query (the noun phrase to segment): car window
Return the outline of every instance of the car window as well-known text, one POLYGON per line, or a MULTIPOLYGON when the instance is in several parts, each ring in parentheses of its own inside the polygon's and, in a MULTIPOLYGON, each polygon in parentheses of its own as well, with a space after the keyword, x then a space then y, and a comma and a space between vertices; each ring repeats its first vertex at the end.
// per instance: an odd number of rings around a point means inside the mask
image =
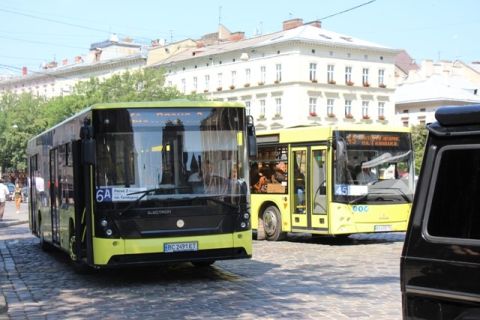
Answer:
POLYGON ((427 230, 428 234, 432 236, 465 239, 480 239, 480 202, 476 199, 480 199, 480 169, 478 165, 480 162, 480 146, 461 146, 445 147, 440 153, 439 161, 436 166, 438 171, 435 186, 432 191, 430 210, 428 217, 427 230))

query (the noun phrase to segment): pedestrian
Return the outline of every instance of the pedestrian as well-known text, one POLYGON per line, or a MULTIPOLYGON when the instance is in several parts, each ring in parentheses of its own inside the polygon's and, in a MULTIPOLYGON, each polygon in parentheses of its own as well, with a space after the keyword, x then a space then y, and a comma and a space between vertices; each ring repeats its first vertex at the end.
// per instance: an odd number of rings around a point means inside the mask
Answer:
POLYGON ((22 199, 22 188, 19 182, 17 181, 15 185, 14 198, 15 199, 16 211, 17 214, 20 213, 20 207, 22 199))
POLYGON ((0 179, 0 220, 4 219, 3 218, 5 206, 7 198, 7 196, 9 193, 9 191, 7 187, 4 183, 3 179, 0 179))

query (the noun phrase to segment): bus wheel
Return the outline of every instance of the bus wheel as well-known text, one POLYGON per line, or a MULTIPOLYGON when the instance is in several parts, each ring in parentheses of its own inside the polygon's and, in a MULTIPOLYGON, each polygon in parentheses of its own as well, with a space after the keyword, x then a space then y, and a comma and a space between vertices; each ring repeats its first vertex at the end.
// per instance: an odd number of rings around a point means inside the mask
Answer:
POLYGON ((69 255, 71 260, 75 262, 76 260, 77 262, 77 256, 75 250, 75 237, 76 236, 72 235, 69 240, 69 255))
POLYGON ((196 267, 208 267, 214 264, 215 262, 215 260, 209 260, 205 261, 192 261, 191 263, 196 267))
POLYGON ((76 242, 75 235, 71 235, 70 237, 69 244, 69 254, 74 271, 78 274, 88 274, 92 272, 93 270, 87 265, 78 259, 78 257, 75 251, 76 242))
POLYGON ((281 216, 279 211, 276 206, 268 206, 263 212, 262 219, 263 217, 263 225, 266 239, 270 241, 276 241, 285 239, 285 234, 282 230, 281 216))

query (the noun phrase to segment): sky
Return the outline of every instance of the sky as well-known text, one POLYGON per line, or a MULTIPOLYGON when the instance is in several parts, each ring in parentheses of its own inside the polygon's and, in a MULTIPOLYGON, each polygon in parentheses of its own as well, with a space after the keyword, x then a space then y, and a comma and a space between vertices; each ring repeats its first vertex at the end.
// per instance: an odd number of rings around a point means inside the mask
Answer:
POLYGON ((311 0, 280 0, 268 1, 250 0, 236 1, 204 0, 200 1, 122 0, 1 0, 0 5, 0 74, 20 74, 22 66, 26 66, 31 70, 38 70, 43 63, 67 59, 72 60, 75 56, 87 54, 91 44, 107 40, 113 32, 121 38, 129 37, 140 43, 149 44, 152 39, 164 39, 170 43, 188 38, 197 39, 203 35, 217 31, 219 22, 233 32, 242 30, 247 37, 281 31, 283 21, 294 18, 301 18, 304 22, 322 20, 322 28, 353 37, 397 49, 405 49, 418 63, 425 59, 440 60, 460 60, 467 62, 480 61, 480 17, 480 0, 311 0), (358 6, 358 8, 342 13, 341 12, 358 6))

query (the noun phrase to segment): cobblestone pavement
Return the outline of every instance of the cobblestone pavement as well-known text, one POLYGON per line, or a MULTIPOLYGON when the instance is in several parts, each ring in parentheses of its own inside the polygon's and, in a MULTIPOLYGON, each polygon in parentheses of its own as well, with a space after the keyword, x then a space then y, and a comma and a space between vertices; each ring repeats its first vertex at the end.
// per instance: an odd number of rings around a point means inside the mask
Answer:
POLYGON ((27 224, 0 228, 0 287, 8 303, 8 313, 0 316, 7 319, 216 319, 401 319, 401 298, 399 284, 399 259, 404 238, 403 233, 352 236, 348 239, 311 238, 307 236, 290 237, 289 241, 276 242, 254 241, 254 258, 250 260, 219 261, 211 268, 196 268, 187 263, 168 267, 156 267, 102 271, 87 275, 76 275, 69 264, 67 255, 57 252, 45 253, 39 247, 38 240, 30 235, 27 224))

